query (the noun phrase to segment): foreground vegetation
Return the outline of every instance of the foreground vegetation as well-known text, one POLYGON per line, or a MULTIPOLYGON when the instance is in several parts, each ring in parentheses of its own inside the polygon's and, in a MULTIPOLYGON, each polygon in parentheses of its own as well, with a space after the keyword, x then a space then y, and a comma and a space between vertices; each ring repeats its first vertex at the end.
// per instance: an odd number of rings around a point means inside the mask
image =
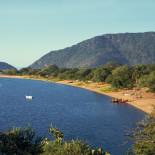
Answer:
POLYGON ((49 134, 51 135, 53 140, 51 140, 47 138, 42 138, 36 137, 35 133, 33 129, 29 127, 25 128, 15 128, 5 133, 0 133, 0 154, 5 155, 111 155, 107 152, 103 151, 103 149, 101 148, 93 148, 84 142, 79 140, 64 141, 64 136, 62 132, 56 128, 51 127, 49 130, 49 134))
MULTIPOLYGON (((2 133, 0 133, 0 154, 3 155, 109 155, 111 154, 105 151, 101 148, 93 148, 85 142, 78 140, 64 141, 64 136, 62 132, 56 128, 53 127, 49 128, 49 133, 51 137, 50 139, 48 138, 38 137, 35 135, 35 131, 31 128, 29 127, 25 127, 27 128, 14 128, 6 132, 2 133)), ((130 153, 126 153, 128 154, 135 155, 154 155, 155 153, 155 113, 153 113, 146 120, 140 123, 140 124, 134 133, 133 137, 135 142, 133 147, 130 153)))
POLYGON ((135 133, 134 137, 135 141, 135 144, 133 148, 133 152, 137 155, 155 155, 155 113, 154 111, 150 117, 149 115, 149 117, 145 122, 141 123, 141 124, 135 133))
POLYGON ((130 66, 117 64, 113 63, 109 63, 100 67, 94 68, 58 68, 57 66, 53 65, 48 66, 42 69, 40 69, 24 68, 18 71, 16 70, 8 70, 2 71, 3 74, 16 75, 29 75, 38 76, 46 78, 51 79, 55 78, 61 80, 76 80, 83 81, 104 82, 109 83, 111 84, 113 88, 121 89, 122 88, 145 87, 149 88, 149 91, 155 92, 155 64, 149 65, 142 65, 130 66))

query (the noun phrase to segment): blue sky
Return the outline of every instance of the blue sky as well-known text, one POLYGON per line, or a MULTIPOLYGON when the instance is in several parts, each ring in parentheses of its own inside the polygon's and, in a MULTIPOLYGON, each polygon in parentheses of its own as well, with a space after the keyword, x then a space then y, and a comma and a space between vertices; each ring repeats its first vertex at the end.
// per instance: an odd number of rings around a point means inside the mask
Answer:
POLYGON ((52 50, 59 49, 70 46, 83 40, 88 39, 95 36, 107 33, 130 32, 134 32, 155 31, 155 0, 0 0, 0 61, 5 61, 9 63, 18 67, 22 67, 27 66, 37 59, 41 56, 52 50))

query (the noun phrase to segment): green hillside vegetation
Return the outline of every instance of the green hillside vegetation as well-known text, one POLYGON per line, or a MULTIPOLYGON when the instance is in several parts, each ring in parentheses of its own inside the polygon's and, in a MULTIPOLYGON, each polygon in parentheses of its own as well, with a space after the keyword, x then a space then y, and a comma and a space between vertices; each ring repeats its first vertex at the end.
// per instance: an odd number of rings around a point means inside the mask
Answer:
POLYGON ((118 62, 122 64, 134 65, 139 64, 153 64, 155 61, 155 32, 147 32, 143 33, 131 33, 107 34, 95 37, 84 41, 70 47, 63 49, 55 51, 51 51, 35 62, 29 67, 31 67, 35 69, 47 67, 49 65, 56 65, 61 68, 79 68, 84 67, 88 68, 97 67, 105 64, 111 61, 118 62))

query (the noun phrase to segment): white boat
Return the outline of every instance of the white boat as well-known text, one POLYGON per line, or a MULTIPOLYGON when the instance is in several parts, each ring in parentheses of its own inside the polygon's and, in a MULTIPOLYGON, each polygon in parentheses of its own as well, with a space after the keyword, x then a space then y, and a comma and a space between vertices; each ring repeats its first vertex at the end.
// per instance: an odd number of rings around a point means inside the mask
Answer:
POLYGON ((24 97, 28 100, 32 100, 33 98, 33 96, 26 96, 24 97))

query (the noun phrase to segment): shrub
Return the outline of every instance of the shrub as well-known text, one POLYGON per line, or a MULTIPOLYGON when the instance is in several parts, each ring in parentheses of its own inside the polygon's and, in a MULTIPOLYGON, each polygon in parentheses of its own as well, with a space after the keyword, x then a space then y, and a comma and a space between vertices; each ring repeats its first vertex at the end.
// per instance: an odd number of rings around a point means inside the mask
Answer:
POLYGON ((150 73, 147 80, 147 86, 149 87, 150 91, 155 92, 155 71, 154 71, 150 73))
POLYGON ((48 141, 48 144, 44 146, 44 153, 41 155, 91 155, 91 150, 90 146, 83 142, 78 140, 72 140, 72 141, 61 143, 63 144, 58 143, 54 141, 48 141))
POLYGON ((129 88, 133 87, 133 83, 131 79, 132 76, 130 68, 127 66, 120 66, 122 67, 118 67, 112 71, 111 83, 113 87, 118 88, 129 88))
POLYGON ((35 136, 35 132, 30 128, 29 127, 27 128, 22 128, 24 129, 19 128, 15 128, 5 133, 0 133, 0 153, 8 155, 32 155, 30 154, 36 155, 42 153, 42 139, 35 136))
POLYGON ((96 82, 105 82, 106 79, 111 73, 108 69, 104 68, 97 68, 93 71, 93 75, 92 80, 96 82))
POLYGON ((142 87, 147 87, 148 75, 145 75, 143 76, 138 79, 137 86, 142 87))
POLYGON ((147 121, 147 122, 144 123, 142 128, 141 128, 136 132, 135 137, 135 144, 133 148, 133 152, 137 155, 154 155, 155 153, 155 115, 152 114, 147 121))

